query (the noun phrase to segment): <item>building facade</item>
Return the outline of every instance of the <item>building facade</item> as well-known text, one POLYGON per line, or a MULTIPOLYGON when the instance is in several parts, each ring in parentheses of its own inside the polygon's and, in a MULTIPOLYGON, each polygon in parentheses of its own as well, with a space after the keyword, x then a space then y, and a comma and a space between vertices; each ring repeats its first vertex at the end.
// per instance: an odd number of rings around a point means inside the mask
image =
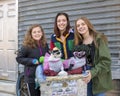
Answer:
MULTIPOLYGON (((17 68, 17 64, 15 60, 15 58, 14 51, 20 48, 24 37, 25 33, 30 25, 35 24, 41 24, 43 27, 45 31, 48 42, 49 44, 50 42, 50 37, 53 32, 54 21, 55 17, 58 12, 65 12, 69 14, 71 26, 74 27, 74 23, 76 19, 77 18, 81 16, 85 16, 90 19, 94 26, 97 30, 98 31, 105 34, 108 38, 109 47, 111 54, 112 62, 112 66, 111 64, 113 82, 116 86, 117 94, 120 94, 118 91, 120 90, 120 87, 118 87, 120 84, 120 33, 120 0, 69 0, 0 0, 0 78, 3 82, 10 81, 15 83, 17 79, 17 72, 18 72, 17 68), (6 34, 8 35, 4 35, 4 33, 6 34), (17 23, 18 20, 18 25, 17 23), (5 31, 8 30, 10 31, 5 31), (6 57, 7 59, 4 58, 6 57)), ((1 89, 1 83, 0 85, 0 92, 2 91, 3 93, 4 89, 1 89)), ((117 95, 107 95, 110 96, 119 96, 117 95)), ((12 91, 13 92, 8 92, 10 93, 14 92, 12 91)))
POLYGON ((120 4, 119 0, 77 0, 35 0, 36 1, 30 0, 19 0, 19 9, 18 34, 18 43, 19 47, 20 47, 26 31, 29 26, 33 24, 37 23, 42 25, 44 29, 49 43, 50 37, 53 32, 53 28, 54 22, 55 17, 58 12, 64 12, 68 13, 70 18, 71 24, 71 26, 74 26, 74 23, 75 19, 81 16, 85 16, 90 19, 97 30, 98 31, 105 34, 108 38, 109 46, 112 58, 112 63, 113 79, 120 79, 120 76, 117 75, 120 73, 120 4))

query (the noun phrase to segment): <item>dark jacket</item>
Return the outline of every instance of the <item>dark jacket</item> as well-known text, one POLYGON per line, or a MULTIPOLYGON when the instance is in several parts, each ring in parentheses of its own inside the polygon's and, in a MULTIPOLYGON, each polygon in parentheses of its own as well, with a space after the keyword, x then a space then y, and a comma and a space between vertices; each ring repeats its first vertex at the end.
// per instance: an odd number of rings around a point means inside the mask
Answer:
POLYGON ((16 58, 17 62, 25 66, 24 68, 25 80, 27 83, 34 83, 35 81, 35 74, 36 68, 38 64, 34 65, 36 64, 33 64, 32 60, 33 62, 33 59, 38 59, 39 61, 40 56, 44 56, 47 51, 48 53, 49 49, 47 43, 45 48, 42 47, 38 48, 40 47, 36 48, 31 48, 23 46, 21 48, 18 53, 17 57, 16 58), (40 54, 40 48, 42 52, 40 54))
POLYGON ((50 45, 51 49, 56 46, 57 47, 61 50, 62 54, 62 59, 67 59, 73 56, 73 53, 72 53, 74 46, 74 40, 73 42, 74 38, 74 33, 73 32, 69 32, 65 37, 65 40, 63 41, 59 38, 57 38, 55 34, 52 34, 51 39, 50 45))
POLYGON ((111 69, 111 58, 108 46, 106 42, 102 39, 102 34, 99 34, 96 36, 96 40, 98 44, 98 48, 95 48, 94 63, 92 69, 90 70, 92 75, 92 82, 93 94, 95 94, 108 91, 108 90, 112 89, 112 84, 111 69))

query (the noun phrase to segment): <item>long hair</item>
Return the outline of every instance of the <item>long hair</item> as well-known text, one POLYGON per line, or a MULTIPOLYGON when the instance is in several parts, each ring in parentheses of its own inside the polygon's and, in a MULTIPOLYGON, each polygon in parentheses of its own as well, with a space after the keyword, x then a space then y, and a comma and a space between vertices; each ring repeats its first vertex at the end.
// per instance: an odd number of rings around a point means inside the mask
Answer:
MULTIPOLYGON (((96 37, 98 33, 95 29, 91 22, 85 17, 82 17, 78 18, 75 22, 75 33, 74 31, 75 38, 74 43, 75 41, 75 45, 77 45, 83 42, 83 38, 81 34, 77 31, 77 26, 76 25, 77 21, 81 19, 82 20, 83 20, 88 27, 89 33, 92 37, 93 35, 93 41, 96 47, 98 47, 98 45, 96 41, 96 37)), ((105 41, 107 41, 107 40, 105 36, 103 36, 101 37, 105 39, 105 41)))
POLYGON ((44 47, 45 47, 47 42, 44 31, 41 25, 37 24, 35 24, 30 27, 29 28, 26 34, 25 35, 23 42, 23 45, 31 48, 35 48, 39 46, 38 45, 36 41, 36 39, 35 41, 32 37, 32 32, 33 28, 39 27, 41 30, 43 35, 42 36, 39 42, 40 45, 44 47))
POLYGON ((69 18, 68 14, 64 13, 58 13, 55 18, 54 27, 54 35, 55 33, 57 38, 58 37, 59 39, 60 35, 60 32, 57 26, 57 20, 58 16, 63 15, 66 17, 67 21, 67 25, 66 30, 63 34, 63 36, 67 36, 65 35, 69 33, 70 26, 71 28, 69 18))

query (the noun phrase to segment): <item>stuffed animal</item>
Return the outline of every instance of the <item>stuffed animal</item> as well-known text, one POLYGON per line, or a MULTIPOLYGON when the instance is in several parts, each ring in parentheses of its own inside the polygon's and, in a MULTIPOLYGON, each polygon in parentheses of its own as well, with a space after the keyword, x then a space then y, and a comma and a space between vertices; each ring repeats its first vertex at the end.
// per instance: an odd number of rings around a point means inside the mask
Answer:
POLYGON ((62 66, 63 66, 61 58, 61 54, 62 55, 60 50, 56 47, 54 47, 50 56, 48 60, 49 64, 49 69, 55 71, 55 72, 59 72, 60 71, 62 66))
POLYGON ((62 61, 61 57, 62 55, 60 49, 59 49, 56 47, 54 47, 50 55, 48 56, 47 54, 47 58, 45 55, 44 66, 44 71, 45 75, 50 76, 63 75, 66 75, 66 72, 63 70, 62 70, 63 68, 64 70, 62 61), (59 71, 62 71, 62 73, 61 72, 59 71), (64 72, 64 74, 63 73, 64 72))
POLYGON ((36 69, 36 73, 35 74, 36 78, 36 82, 40 83, 39 84, 46 81, 46 77, 43 72, 43 65, 38 65, 36 69))
POLYGON ((83 44, 80 45, 76 46, 75 45, 73 52, 74 57, 72 57, 69 59, 64 61, 63 64, 65 69, 68 73, 69 74, 79 74, 84 73, 85 75, 86 71, 86 65, 88 61, 87 57, 90 55, 90 48, 87 46, 83 44))
MULTIPOLYGON (((38 88, 41 82, 45 82, 46 81, 46 77, 43 72, 43 65, 41 64, 36 67, 35 78, 36 76, 35 81, 35 85, 36 83, 35 88, 38 88)), ((39 57, 42 59, 36 60, 38 59, 34 59, 33 58, 32 63, 35 64, 43 63, 44 57, 44 56, 39 57)))

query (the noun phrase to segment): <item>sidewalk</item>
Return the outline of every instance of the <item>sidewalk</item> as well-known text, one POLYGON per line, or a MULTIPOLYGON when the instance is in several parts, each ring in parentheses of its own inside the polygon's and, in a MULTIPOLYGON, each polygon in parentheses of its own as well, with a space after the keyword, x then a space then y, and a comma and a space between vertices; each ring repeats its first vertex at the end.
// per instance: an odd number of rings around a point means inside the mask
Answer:
POLYGON ((0 96, 17 96, 15 95, 5 93, 1 93, 0 91, 0 96))
POLYGON ((0 80, 0 96, 15 96, 16 90, 16 83, 11 81, 0 80))

